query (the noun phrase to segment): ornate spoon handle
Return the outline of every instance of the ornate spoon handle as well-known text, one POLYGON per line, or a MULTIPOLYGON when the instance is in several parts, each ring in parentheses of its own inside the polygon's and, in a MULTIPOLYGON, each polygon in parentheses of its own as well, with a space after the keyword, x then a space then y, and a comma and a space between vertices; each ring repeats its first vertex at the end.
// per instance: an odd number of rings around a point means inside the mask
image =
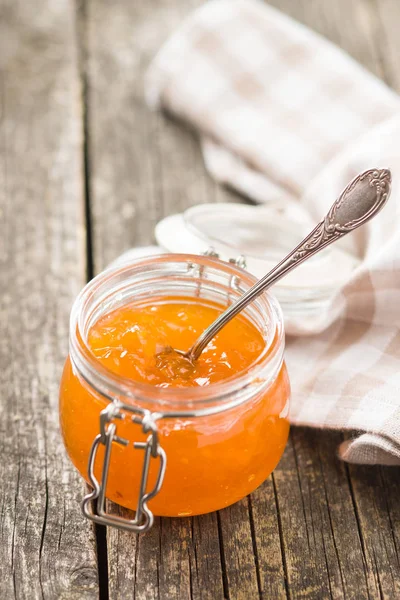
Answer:
POLYGON ((291 251, 283 260, 218 317, 202 334, 189 351, 184 354, 191 360, 196 360, 209 342, 227 322, 240 312, 259 295, 293 269, 306 260, 324 248, 365 223, 377 214, 385 204, 390 193, 391 175, 389 169, 371 169, 359 175, 347 186, 339 197, 334 203, 325 217, 298 246, 291 251))

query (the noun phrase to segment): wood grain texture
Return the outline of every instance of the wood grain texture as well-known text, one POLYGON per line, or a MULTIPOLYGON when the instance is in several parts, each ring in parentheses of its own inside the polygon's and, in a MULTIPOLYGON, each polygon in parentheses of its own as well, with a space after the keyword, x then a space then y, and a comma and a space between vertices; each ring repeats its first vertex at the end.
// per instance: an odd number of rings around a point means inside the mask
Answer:
POLYGON ((21 2, 2 0, 0 4, 0 395, 0 594, 1 600, 44 599, 90 600, 98 597, 96 554, 91 528, 80 516, 79 503, 84 488, 64 452, 58 428, 58 383, 68 344, 68 316, 72 300, 84 282, 85 270, 80 92, 75 45, 75 16, 72 3, 41 0, 21 2))
MULTIPOLYGON (((342 441, 341 434, 295 429, 280 465, 273 476, 249 498, 215 515, 183 520, 160 519, 149 534, 138 539, 130 534, 108 530, 109 591, 111 600, 146 600, 156 598, 178 600, 211 598, 250 599, 374 599, 399 597, 400 572, 398 558, 400 528, 399 509, 400 483, 396 471, 388 469, 348 467, 336 459, 336 447, 342 441)), ((87 0, 85 13, 88 92, 90 180, 94 262, 96 272, 129 247, 153 242, 153 227, 161 217, 201 202, 238 199, 214 184, 205 172, 196 135, 180 124, 147 109, 143 96, 143 77, 149 62, 163 41, 187 12, 201 2, 180 0, 117 0, 112 5, 106 0, 87 0)), ((397 30, 400 20, 400 9, 395 0, 363 0, 328 2, 324 0, 272 0, 273 4, 342 47, 371 71, 399 88, 397 64, 400 51, 397 30)))
POLYGON ((375 17, 376 27, 379 33, 379 60, 380 60, 382 76, 388 84, 400 94, 400 72, 398 67, 400 52, 400 39, 398 34, 400 18, 400 4, 395 0, 377 0, 375 17))
MULTIPOLYGON (((106 0, 87 0, 86 7, 88 53, 88 98, 90 145, 91 189, 95 272, 99 271, 130 246, 154 243, 154 226, 163 216, 201 202, 212 202, 219 193, 218 187, 206 176, 197 137, 185 128, 160 114, 150 112, 144 101, 144 75, 150 61, 162 42, 181 20, 188 11, 202 1, 175 0, 171 2, 139 0, 132 2, 117 0, 111 4, 106 0)), ((227 198, 229 193, 223 192, 222 196, 227 198)))
MULTIPOLYGON (((117 0, 111 4, 106 0, 88 0, 81 15, 87 34, 87 61, 91 211, 93 228, 93 258, 96 273, 125 250, 135 245, 154 243, 153 231, 156 222, 164 216, 201 202, 212 202, 218 199, 236 198, 218 187, 206 174, 196 136, 180 125, 157 113, 151 113, 145 104, 143 94, 143 77, 148 64, 161 42, 191 8, 200 2, 134 1, 117 0)), ((110 598, 122 600, 133 598, 137 600, 185 598, 217 600, 224 597, 218 525, 216 515, 189 520, 159 520, 150 534, 138 539, 127 533, 108 530, 108 553, 110 598)))

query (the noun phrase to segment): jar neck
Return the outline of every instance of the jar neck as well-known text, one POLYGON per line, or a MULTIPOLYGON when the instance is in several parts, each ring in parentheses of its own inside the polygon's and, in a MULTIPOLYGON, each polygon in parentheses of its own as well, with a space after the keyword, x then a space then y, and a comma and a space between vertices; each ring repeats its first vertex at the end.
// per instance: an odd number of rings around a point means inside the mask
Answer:
POLYGON ((264 350, 254 363, 245 371, 220 383, 215 383, 205 387, 165 389, 142 383, 115 374, 105 367, 92 353, 87 341, 89 330, 98 319, 109 312, 127 304, 150 301, 155 298, 181 297, 202 302, 211 301, 225 308, 250 288, 257 279, 242 269, 212 257, 192 255, 161 255, 140 259, 131 264, 106 270, 86 285, 76 300, 71 313, 70 328, 70 357, 75 372, 89 388, 97 392, 106 403, 113 400, 136 405, 164 416, 202 414, 222 411, 247 401, 259 394, 274 381, 281 367, 284 347, 284 334, 282 313, 276 300, 270 295, 264 293, 243 311, 243 315, 256 326, 263 336, 265 344, 264 350))

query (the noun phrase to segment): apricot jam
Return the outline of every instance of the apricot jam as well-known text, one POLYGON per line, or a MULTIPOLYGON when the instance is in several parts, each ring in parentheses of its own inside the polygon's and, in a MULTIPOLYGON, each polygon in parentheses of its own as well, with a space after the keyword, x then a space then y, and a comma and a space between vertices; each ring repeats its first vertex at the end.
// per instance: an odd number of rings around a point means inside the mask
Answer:
MULTIPOLYGON (((101 385, 91 384, 91 374, 79 372, 82 361, 67 359, 61 383, 60 398, 60 422, 66 448, 73 463, 86 479, 89 453, 94 439, 99 432, 99 414, 116 394, 105 390, 104 379, 110 378, 110 389, 120 381, 122 402, 147 408, 162 417, 157 419, 159 442, 167 457, 165 477, 159 492, 148 504, 155 515, 181 516, 205 513, 228 506, 247 495, 263 482, 275 467, 283 452, 289 432, 288 411, 289 385, 285 364, 275 356, 283 337, 270 326, 268 335, 246 316, 239 315, 220 331, 193 366, 175 358, 158 352, 168 346, 186 350, 225 307, 212 300, 197 297, 168 295, 130 301, 109 310, 92 320, 78 341, 85 349, 88 360, 102 374, 101 385), (125 386, 131 384, 136 394, 125 393, 125 386), (274 359, 275 373, 265 367, 274 359)), ((126 420, 117 423, 118 435, 131 441, 127 447, 113 443, 106 493, 106 497, 127 508, 136 509, 143 458, 132 442, 146 441, 146 436, 136 424, 126 420)), ((153 488, 158 469, 156 458, 150 465, 148 488, 153 488)), ((104 452, 100 447, 94 470, 100 480, 104 452)), ((72 319, 71 324, 79 329, 79 322, 72 319)))
POLYGON ((262 336, 252 324, 244 318, 239 316, 226 325, 205 349, 199 359, 193 365, 173 353, 166 353, 160 361, 159 357, 161 352, 169 346, 173 348, 189 349, 196 339, 216 318, 220 314, 221 310, 208 304, 179 299, 162 299, 159 303, 153 302, 143 305, 128 305, 113 311, 97 321, 89 331, 88 342, 95 357, 114 373, 162 388, 204 386, 224 380, 250 367, 266 346, 262 336))

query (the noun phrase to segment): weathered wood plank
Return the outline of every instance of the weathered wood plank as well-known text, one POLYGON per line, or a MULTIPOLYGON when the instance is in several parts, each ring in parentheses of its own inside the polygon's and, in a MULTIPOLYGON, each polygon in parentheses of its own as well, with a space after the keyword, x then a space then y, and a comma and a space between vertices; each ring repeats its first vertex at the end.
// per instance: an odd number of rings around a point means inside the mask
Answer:
POLYGON ((343 49, 372 72, 380 77, 383 77, 382 39, 379 34, 379 21, 377 21, 377 11, 375 2, 370 0, 355 0, 351 2, 347 0, 337 0, 333 2, 326 2, 326 0, 317 0, 313 2, 302 0, 267 0, 265 1, 328 39, 343 49))
MULTIPOLYGON (((388 502, 388 492, 382 474, 382 469, 378 467, 374 468, 351 466, 350 471, 355 504, 363 539, 366 564, 374 579, 374 582, 381 598, 395 598, 400 596, 400 566, 397 546, 399 531, 399 522, 393 519, 393 514, 388 502)), ((396 493, 399 498, 400 486, 397 478, 391 480, 391 494, 396 493)))
POLYGON ((258 583, 261 597, 267 599, 272 598, 277 599, 286 599, 288 595, 287 568, 284 552, 281 528, 281 520, 279 516, 279 507, 277 500, 274 477, 272 476, 249 497, 250 521, 252 528, 252 535, 257 568, 259 575, 258 583))
MULTIPOLYGON (((135 536, 125 532, 110 529, 108 533, 110 593, 111 600, 154 600, 159 599, 222 600, 224 595, 217 522, 217 514, 213 514, 189 519, 158 519, 150 532, 143 536, 135 536)), ((110 504, 111 512, 126 517, 132 516, 128 511, 110 504)))
POLYGON ((80 91, 75 43, 75 16, 72 3, 41 0, 17 3, 10 0, 1 0, 0 5, 0 319, 1 327, 0 358, 0 598, 5 599, 92 599, 98 597, 97 572, 95 546, 90 526, 80 517, 79 500, 83 492, 83 485, 64 453, 58 427, 58 383, 68 344, 68 314, 72 300, 84 282, 85 269, 80 91))
MULTIPOLYGON (((162 41, 190 8, 187 2, 129 2, 119 0, 111 5, 106 0, 87 3, 89 99, 91 186, 95 271, 99 270, 126 249, 135 245, 152 243, 154 225, 164 215, 179 211, 193 204, 214 201, 218 187, 206 176, 197 139, 194 135, 177 124, 156 113, 152 114, 145 105, 143 97, 143 76, 148 63, 162 41)), ((216 514, 189 520, 158 520, 152 532, 138 540, 126 533, 108 531, 108 546, 110 598, 145 600, 155 598, 204 599, 217 600, 224 597, 219 538, 216 514)), ((222 197, 228 198, 228 192, 222 191, 222 197)))
MULTIPOLYGON (((274 476, 248 499, 215 515, 188 520, 159 520, 151 533, 137 540, 128 534, 109 530, 108 535, 110 599, 195 598, 352 598, 356 599, 388 597, 395 591, 396 555, 400 529, 395 499, 400 485, 390 471, 383 471, 382 480, 374 473, 368 483, 359 469, 349 469, 335 458, 340 435, 295 429, 285 455, 274 476), (383 525, 385 534, 378 534, 372 517, 383 525), (381 541, 388 536, 385 549, 381 541)), ((163 216, 200 202, 234 198, 214 185, 205 172, 196 137, 181 125, 149 112, 143 101, 143 75, 152 56, 185 13, 199 3, 180 0, 135 1, 117 0, 112 6, 105 0, 89 0, 87 10, 91 187, 95 265, 97 272, 128 247, 153 242, 153 225, 163 216)), ((374 73, 384 77, 388 69, 382 57, 382 21, 375 22, 375 4, 367 0, 328 2, 273 0, 273 4, 339 44, 374 73)))
POLYGON ((94 256, 95 270, 99 271, 122 252, 131 246, 152 243, 154 226, 166 214, 179 211, 193 204, 214 201, 216 186, 205 174, 200 150, 196 136, 172 121, 157 113, 151 113, 144 101, 143 87, 146 68, 163 40, 191 7, 185 0, 148 2, 144 0, 127 1, 119 0, 111 4, 105 0, 87 0, 89 100, 90 152, 94 256))
POLYGON ((248 598, 257 598, 260 594, 258 567, 258 560, 253 550, 253 546, 251 526, 248 509, 248 498, 244 498, 243 500, 223 510, 219 511, 219 516, 222 531, 221 540, 223 548, 224 564, 229 593, 229 598, 236 600, 245 600, 248 598))
POLYGON ((292 432, 291 442, 274 476, 282 526, 282 534, 288 577, 288 586, 292 597, 319 598, 368 598, 370 591, 373 598, 377 588, 368 578, 352 498, 344 464, 335 459, 335 447, 340 441, 340 435, 296 429, 292 432))
POLYGON ((398 67, 400 52, 400 41, 398 33, 400 18, 400 4, 395 0, 377 0, 377 10, 375 15, 376 25, 376 29, 379 35, 379 59, 382 72, 381 77, 400 94, 400 73, 398 67))

